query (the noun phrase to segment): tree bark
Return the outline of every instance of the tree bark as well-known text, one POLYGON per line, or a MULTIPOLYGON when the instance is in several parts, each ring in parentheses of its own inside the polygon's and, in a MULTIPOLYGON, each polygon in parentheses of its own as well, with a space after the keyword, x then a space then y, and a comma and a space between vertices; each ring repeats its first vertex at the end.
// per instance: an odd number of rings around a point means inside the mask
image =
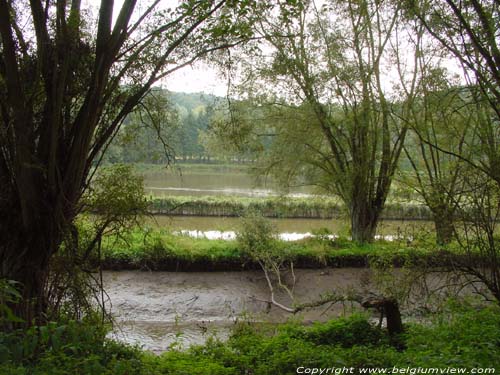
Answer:
POLYGON ((436 243, 439 245, 445 245, 450 243, 453 237, 455 230, 454 223, 453 214, 452 210, 448 209, 437 209, 430 207, 433 214, 433 217, 436 234, 436 243))
POLYGON ((2 257, 1 261, 2 271, 2 277, 19 282, 22 300, 13 306, 14 314, 24 320, 25 325, 37 324, 42 323, 47 305, 45 291, 48 275, 50 259, 60 246, 63 230, 63 226, 56 222, 48 211, 46 214, 39 215, 33 227, 29 228, 10 222, 3 222, 4 230, 8 231, 10 240, 2 245, 1 251, 2 257))
POLYGON ((213 51, 235 45, 246 39, 247 35, 222 35, 216 39, 207 41, 201 29, 203 24, 215 28, 219 10, 226 6, 226 1, 207 2, 204 7, 195 2, 179 8, 181 13, 166 18, 157 25, 149 24, 139 33, 142 27, 160 7, 157 3, 140 10, 132 18, 137 0, 124 0, 117 17, 113 17, 113 1, 101 0, 95 37, 80 29, 85 13, 80 11, 80 1, 76 0, 69 2, 61 0, 47 2, 31 1, 14 8, 12 1, 0 0, 0 276, 21 283, 23 301, 13 306, 16 313, 29 324, 35 319, 43 319, 46 306, 45 290, 51 258, 58 250, 81 207, 78 202, 88 187, 93 168, 100 163, 99 155, 105 151, 126 117, 136 108, 155 82, 176 70, 213 51), (27 40, 33 41, 29 49, 25 48, 23 32, 17 23, 21 18, 16 13, 21 11, 30 13, 33 25, 25 29, 27 40), (201 45, 176 55, 182 45, 191 46, 196 39, 201 45), (160 41, 165 48, 145 54, 160 41), (137 75, 136 68, 143 65, 147 67, 141 77, 137 75))
POLYGON ((391 298, 371 298, 362 302, 362 306, 365 308, 374 308, 381 312, 386 318, 387 324, 387 328, 389 335, 393 336, 402 333, 404 330, 398 303, 395 299, 391 298))
POLYGON ((375 236, 380 214, 380 209, 379 209, 365 198, 361 197, 354 200, 351 205, 351 230, 352 240, 361 243, 368 243, 373 242, 375 236))

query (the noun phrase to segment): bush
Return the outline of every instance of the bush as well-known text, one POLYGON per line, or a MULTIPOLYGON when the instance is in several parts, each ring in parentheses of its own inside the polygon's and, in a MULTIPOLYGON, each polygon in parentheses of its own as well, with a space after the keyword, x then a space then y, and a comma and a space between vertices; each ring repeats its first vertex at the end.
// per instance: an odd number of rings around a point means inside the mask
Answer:
POLYGON ((273 250, 276 249, 278 241, 278 232, 269 219, 264 218, 258 211, 249 211, 241 220, 241 229, 238 231, 236 236, 238 244, 243 254, 248 256, 250 259, 259 260, 264 259, 274 252, 273 250))
POLYGON ((21 294, 18 289, 19 285, 16 281, 3 279, 0 279, 0 328, 9 328, 14 323, 18 323, 23 321, 14 314, 12 310, 9 306, 9 304, 18 302, 21 298, 21 294))
POLYGON ((34 326, 26 330, 21 330, 0 334, 0 363, 4 363, 0 369, 0 373, 5 374, 27 373, 32 374, 104 374, 109 369, 113 369, 113 374, 128 373, 133 369, 134 371, 140 368, 140 353, 138 349, 119 344, 105 339, 106 330, 103 326, 90 321, 82 322, 70 321, 66 323, 51 322, 43 326, 34 326), (118 368, 126 368, 128 372, 120 372, 118 368))
POLYGON ((479 310, 462 302, 451 305, 448 311, 435 317, 431 325, 410 325, 405 337, 406 342, 408 347, 404 354, 405 361, 411 363, 415 366, 438 367, 489 367, 500 364, 500 322, 500 310, 493 306, 479 310))
POLYGON ((330 321, 326 323, 317 323, 307 329, 299 329, 297 333, 300 338, 318 345, 337 345, 347 348, 359 345, 377 345, 382 343, 389 344, 384 330, 374 326, 368 322, 365 316, 356 314, 346 318, 341 318, 330 321))
POLYGON ((295 374, 298 366, 327 368, 336 367, 372 368, 411 367, 450 367, 479 368, 494 367, 500 365, 500 311, 498 307, 478 309, 462 303, 461 305, 450 305, 447 312, 438 316, 428 325, 412 324, 404 337, 406 348, 400 351, 389 345, 385 332, 369 323, 366 317, 358 315, 305 327, 296 322, 280 326, 243 323, 236 325, 232 335, 226 344, 212 339, 202 346, 193 347, 185 351, 173 350, 158 356, 141 351, 137 348, 106 339, 104 328, 88 322, 84 323, 71 322, 47 325, 9 334, 0 333, 0 374, 12 375, 23 374, 76 374, 161 375, 165 374, 186 375, 272 375, 295 374))

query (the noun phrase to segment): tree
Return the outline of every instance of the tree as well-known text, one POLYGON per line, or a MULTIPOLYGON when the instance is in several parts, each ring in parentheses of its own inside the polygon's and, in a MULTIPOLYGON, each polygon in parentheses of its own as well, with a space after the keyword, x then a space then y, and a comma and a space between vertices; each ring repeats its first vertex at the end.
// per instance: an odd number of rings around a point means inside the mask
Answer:
POLYGON ((457 93, 451 90, 447 92, 433 93, 427 93, 425 97, 421 98, 421 102, 415 105, 413 112, 412 127, 413 132, 409 134, 405 148, 405 153, 413 171, 410 176, 404 178, 422 198, 432 213, 436 235, 436 244, 445 245, 452 241, 455 230, 454 223, 459 202, 464 190, 462 177, 466 167, 457 158, 441 152, 424 141, 428 139, 439 140, 439 144, 443 146, 452 144, 454 149, 458 150, 462 148, 465 134, 452 134, 456 131, 465 133, 464 125, 467 121, 468 113, 460 113, 453 104, 457 104, 457 93))
POLYGON ((95 25, 91 13, 81 7, 81 0, 15 2, 7 0, 0 0, 0 180, 2 184, 0 195, 0 246, 1 276, 21 283, 23 300, 15 306, 15 312, 29 324, 36 318, 42 318, 46 305, 43 290, 48 274, 50 260, 72 228, 73 220, 81 209, 80 198, 88 186, 101 157, 127 115, 134 110, 154 84, 174 71, 213 51, 239 43, 250 35, 251 29, 245 21, 250 18, 253 2, 224 0, 216 1, 191 0, 182 2, 176 9, 160 9, 161 1, 156 0, 144 7, 139 7, 136 0, 125 0, 114 19, 114 1, 101 0, 95 25))
POLYGON ((132 229, 143 223, 143 218, 147 215, 148 203, 144 195, 144 185, 142 177, 134 174, 132 165, 113 164, 115 165, 99 168, 91 185, 80 200, 83 214, 78 216, 74 223, 71 236, 66 237, 58 250, 51 259, 49 274, 45 288, 45 296, 47 303, 47 309, 43 312, 48 320, 57 320, 61 313, 72 319, 77 319, 94 314, 98 305, 104 321, 109 319, 106 309, 106 296, 103 285, 101 244, 104 236, 108 235, 121 237, 130 233, 132 229))
MULTIPOLYGON (((500 170, 497 166, 500 162, 500 150, 496 128, 500 119, 500 50, 498 32, 500 25, 500 5, 499 1, 475 0, 447 0, 438 2, 425 0, 409 0, 405 3, 414 16, 418 18, 431 36, 440 43, 459 64, 463 70, 463 77, 468 82, 470 91, 473 96, 472 105, 482 107, 481 113, 488 108, 485 119, 477 124, 476 132, 481 144, 481 150, 475 150, 476 157, 472 159, 462 159, 487 174, 500 185, 500 170)), ((443 150, 453 155, 455 150, 443 150)))
POLYGON ((167 93, 163 90, 153 89, 144 98, 138 108, 126 118, 122 126, 107 150, 103 160, 107 162, 144 163, 160 163, 167 164, 172 160, 177 139, 177 134, 179 129, 180 123, 177 109, 171 101, 167 93))
POLYGON ((466 0, 446 0, 438 2, 423 0, 409 0, 405 2, 412 15, 417 18, 430 34, 461 66, 464 80, 467 84, 468 110, 472 112, 474 118, 473 125, 469 131, 472 137, 464 142, 464 148, 468 147, 466 154, 452 150, 432 139, 425 139, 425 142, 441 152, 451 155, 468 164, 472 170, 463 175, 468 193, 460 208, 461 230, 456 232, 456 238, 465 255, 461 263, 460 259, 455 266, 466 277, 480 282, 487 287, 496 300, 500 300, 499 269, 499 248, 498 239, 495 233, 500 205, 498 198, 500 191, 500 154, 498 126, 500 119, 500 53, 498 33, 500 26, 500 1, 466 0))
MULTIPOLYGON (((279 14, 263 12, 263 16, 259 24, 259 32, 269 45, 265 48, 251 50, 247 58, 246 77, 242 86, 246 97, 253 98, 259 106, 262 102, 275 103, 279 106, 294 105, 301 111, 307 111, 311 117, 303 126, 304 134, 299 140, 317 154, 313 161, 314 165, 328 175, 330 192, 339 196, 345 203, 350 215, 352 238, 356 241, 365 242, 373 240, 378 222, 386 201, 408 128, 393 112, 394 108, 390 101, 386 82, 392 54, 398 54, 395 32, 405 33, 399 7, 387 2, 369 1, 329 1, 319 10, 313 1, 302 2, 299 10, 282 4, 279 14), (322 141, 312 149, 307 127, 310 133, 320 133, 322 141), (259 97, 255 94, 265 93, 268 98, 259 97)), ((418 76, 416 67, 403 78, 414 82, 418 76)), ((288 122, 289 127, 297 126, 298 120, 294 119, 288 122)), ((288 149, 297 151, 303 149, 294 144, 288 149)), ((296 157, 300 158, 301 152, 295 152, 296 157)), ((416 95, 413 89, 408 95, 416 95)), ((303 117, 297 112, 297 118, 303 117)))
POLYGON ((432 213, 436 234, 436 242, 441 245, 447 244, 451 242, 455 233, 454 223, 460 203, 465 190, 463 177, 466 172, 467 166, 464 162, 452 155, 442 152, 432 145, 438 144, 442 147, 452 150, 464 158, 469 158, 470 150, 464 145, 473 143, 473 137, 469 133, 470 128, 475 126, 475 111, 471 111, 469 107, 471 99, 470 94, 467 89, 459 86, 454 86, 445 70, 438 66, 433 66, 429 63, 432 59, 423 55, 418 58, 425 77, 420 83, 420 89, 421 95, 413 101, 408 118, 411 130, 404 148, 406 156, 413 170, 408 177, 408 170, 400 172, 406 175, 405 179, 422 198, 432 213))

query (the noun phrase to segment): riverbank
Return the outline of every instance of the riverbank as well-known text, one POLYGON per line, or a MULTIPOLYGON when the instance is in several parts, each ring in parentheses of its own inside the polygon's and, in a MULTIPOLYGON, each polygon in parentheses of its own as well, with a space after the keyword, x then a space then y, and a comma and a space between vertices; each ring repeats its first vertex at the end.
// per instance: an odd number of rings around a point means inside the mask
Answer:
POLYGON ((256 325, 245 321, 234 325, 230 338, 225 342, 214 339, 208 341, 205 345, 183 350, 174 345, 165 353, 158 356, 135 347, 105 338, 105 331, 99 323, 88 321, 83 323, 71 322, 52 323, 47 326, 31 328, 27 331, 18 331, 11 333, 0 332, 0 374, 113 374, 158 375, 162 374, 191 375, 241 375, 248 374, 271 375, 284 375, 300 373, 311 373, 312 369, 336 369, 346 369, 352 374, 364 373, 371 369, 396 370, 400 373, 428 373, 431 368, 434 373, 442 369, 442 373, 485 373, 492 374, 499 370, 500 356, 498 333, 500 325, 500 313, 497 306, 479 308, 462 303, 455 303, 431 318, 430 324, 407 324, 405 333, 396 340, 388 335, 385 330, 370 323, 366 315, 356 315, 306 327, 296 321, 283 325, 256 325))
MULTIPOLYGON (((157 271, 180 271, 187 272, 210 271, 235 271, 260 269, 259 264, 241 249, 236 240, 209 240, 205 238, 194 238, 182 235, 176 235, 164 230, 143 230, 137 229, 125 237, 105 237, 103 243, 103 254, 102 265, 107 270, 124 270, 141 269, 157 271)), ((371 244, 359 245, 342 238, 330 239, 324 236, 318 236, 295 241, 276 241, 277 250, 286 264, 293 262, 295 268, 354 267, 368 267, 374 260, 383 259, 398 267, 409 262, 424 261, 428 264, 442 264, 444 260, 443 253, 428 245, 409 244, 404 240, 388 241, 380 240, 371 244)))
MULTIPOLYGON (((166 215, 222 217, 239 217, 249 210, 260 212, 264 217, 273 218, 300 218, 323 219, 342 218, 347 215, 347 211, 338 199, 324 196, 318 196, 298 197, 294 196, 278 197, 248 197, 226 196, 171 196, 155 197, 151 196, 149 209, 152 214, 166 215)), ((388 220, 432 220, 432 215, 428 207, 420 204, 400 203, 388 203, 380 218, 388 220)))

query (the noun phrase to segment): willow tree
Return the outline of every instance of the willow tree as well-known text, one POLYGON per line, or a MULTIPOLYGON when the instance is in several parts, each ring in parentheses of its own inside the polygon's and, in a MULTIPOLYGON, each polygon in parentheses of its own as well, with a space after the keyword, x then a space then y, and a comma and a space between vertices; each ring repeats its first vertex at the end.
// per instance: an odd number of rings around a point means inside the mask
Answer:
POLYGON ((457 158, 441 151, 428 142, 429 138, 442 147, 450 149, 464 157, 469 157, 465 144, 471 137, 467 130, 474 125, 474 113, 467 108, 467 93, 459 88, 453 88, 444 83, 439 73, 434 75, 433 85, 438 90, 432 91, 427 87, 424 94, 413 106, 412 112, 409 120, 412 131, 409 133, 405 147, 405 153, 413 171, 410 178, 406 170, 406 180, 421 197, 431 212, 436 234, 436 243, 440 245, 448 244, 453 240, 455 232, 455 226, 461 201, 467 189, 464 185, 464 176, 467 172, 468 165, 457 158))
MULTIPOLYGON (((296 159, 321 170, 322 186, 328 186, 329 192, 339 196, 345 203, 350 215, 352 239, 365 243, 373 240, 378 222, 386 201, 408 128, 395 113, 389 80, 392 57, 404 43, 400 39, 407 34, 399 7, 387 1, 340 1, 330 0, 318 9, 313 1, 303 1, 299 9, 282 5, 279 12, 263 12, 259 32, 267 43, 247 52, 247 64, 241 68, 248 73, 240 88, 259 105, 263 103, 278 103, 277 107, 288 107, 287 127, 300 129, 293 143, 288 143, 288 149, 295 153, 296 159), (299 143, 307 149, 308 155, 317 154, 312 158, 302 158, 304 153, 299 143), (293 106, 298 110, 296 116, 290 115, 293 106), (301 120, 308 111, 309 120, 301 120), (319 133, 320 141, 312 140, 319 133), (325 182, 324 176, 328 176, 329 182, 325 182)), ((408 69, 404 77, 412 88, 408 95, 415 95, 417 74, 416 69, 408 69)), ((274 163, 275 169, 287 168, 277 158, 274 163)), ((284 126, 282 134, 287 134, 284 126)), ((408 65, 412 66, 411 57, 408 65)))
POLYGON ((242 20, 249 15, 252 2, 223 0, 218 1, 198 0, 182 1, 175 9, 161 9, 162 2, 157 0, 139 3, 135 0, 124 0, 119 10, 112 0, 101 0, 95 20, 90 9, 83 9, 81 0, 32 1, 24 2, 0 0, 0 239, 1 277, 21 282, 23 299, 16 307, 16 312, 28 322, 41 317, 46 306, 44 290, 49 262, 70 230, 74 219, 81 209, 79 201, 88 184, 99 159, 127 115, 135 109, 155 82, 212 51, 230 46, 246 38, 250 29, 242 20))
POLYGON ((462 69, 462 77, 467 86, 465 91, 468 103, 464 110, 471 112, 473 120, 468 131, 473 137, 466 137, 462 150, 450 149, 448 144, 443 144, 429 138, 424 141, 440 152, 450 155, 468 164, 469 170, 462 176, 467 190, 466 198, 460 209, 460 230, 456 231, 455 237, 464 254, 460 259, 452 259, 453 270, 458 270, 469 283, 477 283, 485 285, 491 294, 484 296, 489 299, 493 297, 500 302, 500 244, 496 235, 500 210, 500 136, 498 125, 500 121, 500 40, 498 31, 500 27, 500 2, 496 0, 445 0, 441 1, 419 0, 406 0, 405 3, 413 16, 420 21, 432 38, 437 41, 449 55, 462 69))
POLYGON ((407 0, 403 2, 408 6, 408 10, 417 18, 426 29, 430 36, 440 44, 459 65, 463 71, 462 77, 467 84, 471 98, 470 102, 471 110, 481 115, 482 119, 476 122, 474 129, 481 147, 476 144, 470 145, 472 158, 466 158, 451 149, 443 148, 436 144, 434 146, 469 163, 473 167, 486 174, 500 185, 500 145, 497 128, 500 117, 500 42, 498 31, 500 27, 500 2, 488 0, 446 0, 442 1, 416 0, 407 0))

